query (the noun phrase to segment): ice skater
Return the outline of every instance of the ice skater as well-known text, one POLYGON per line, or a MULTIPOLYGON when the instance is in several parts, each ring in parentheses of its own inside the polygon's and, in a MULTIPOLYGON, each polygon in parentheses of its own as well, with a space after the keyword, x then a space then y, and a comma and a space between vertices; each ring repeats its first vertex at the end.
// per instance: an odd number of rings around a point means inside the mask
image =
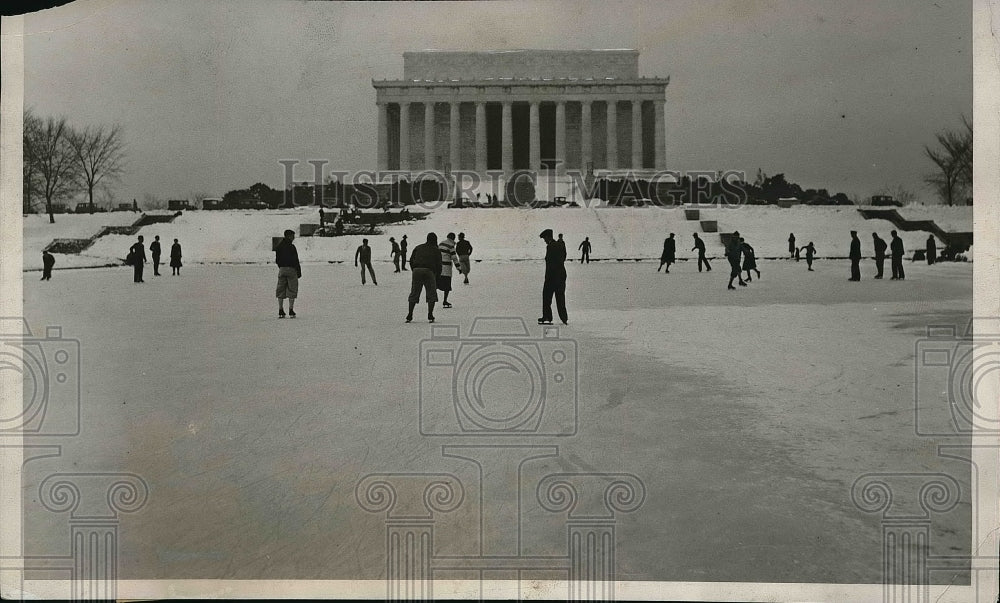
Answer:
POLYGON ((697 250, 698 254, 698 271, 701 273, 703 264, 705 268, 709 273, 712 270, 705 254, 706 250, 704 242, 697 233, 692 233, 695 241, 694 246, 691 251, 697 250))
POLYGON ((177 239, 175 238, 171 247, 170 256, 170 266, 172 270, 172 275, 179 275, 182 264, 182 248, 177 239))
POLYGON ((933 265, 936 261, 937 257, 936 248, 936 241, 933 235, 930 235, 927 240, 926 247, 926 260, 928 265, 933 265))
POLYGON ((394 237, 390 237, 391 249, 391 255, 394 265, 394 273, 400 273, 400 261, 401 249, 398 243, 396 242, 394 237))
POLYGON ((43 269, 43 273, 40 281, 46 281, 51 280, 52 270, 55 263, 55 258, 47 249, 42 251, 43 269))
POLYGON ((359 259, 360 257, 361 278, 362 284, 366 285, 366 267, 370 274, 374 285, 378 285, 377 280, 371 262, 371 248, 368 244, 368 238, 362 239, 362 245, 357 248, 354 260, 355 267, 359 267, 359 259))
POLYGON ((425 290, 425 298, 428 305, 428 321, 433 323, 435 319, 433 313, 434 306, 437 299, 437 278, 442 269, 441 253, 438 247, 436 234, 432 232, 427 235, 426 242, 415 247, 410 259, 411 271, 411 288, 408 298, 408 312, 404 320, 408 323, 412 321, 414 309, 419 300, 421 290, 425 290))
POLYGON ((301 277, 301 268, 296 248, 293 242, 295 235, 294 231, 290 229, 284 231, 284 237, 275 248, 275 262, 279 268, 276 295, 279 305, 279 318, 285 318, 284 301, 287 297, 289 301, 289 309, 288 316, 295 318, 294 304, 298 291, 298 282, 301 277))
POLYGON ((814 271, 812 267, 813 260, 816 252, 813 242, 810 241, 807 245, 803 247, 796 250, 796 257, 798 257, 801 250, 804 249, 806 254, 806 259, 808 271, 814 271))
POLYGON ((788 250, 790 254, 790 259, 793 258, 798 259, 798 249, 796 246, 796 239, 794 233, 790 233, 788 240, 788 250))
POLYGON ((733 280, 738 279, 739 285, 744 287, 748 285, 742 278, 741 262, 740 262, 742 250, 741 247, 742 241, 738 231, 734 231, 730 238, 729 244, 726 249, 726 255, 731 267, 731 272, 729 281, 727 287, 728 291, 737 288, 733 286, 733 280))
MULTIPOLYGON (((407 252, 408 246, 407 235, 403 234, 399 243, 400 247, 401 261, 401 271, 407 271, 407 252)), ((403 210, 406 210, 405 206, 403 210)))
POLYGON ((578 249, 581 253, 580 263, 589 263, 592 246, 589 240, 589 237, 585 237, 584 241, 579 244, 578 249))
POLYGON ((745 242, 745 239, 741 238, 741 250, 743 254, 743 261, 742 268, 746 273, 746 282, 752 282, 751 273, 750 275, 751 270, 757 274, 757 278, 760 279, 760 271, 758 270, 755 256, 755 252, 752 246, 745 242))
POLYGON ((851 274, 849 281, 857 282, 861 280, 860 267, 860 261, 862 257, 861 244, 856 231, 850 231, 851 236, 851 240, 849 252, 849 258, 851 262, 851 274))
POLYGON ((664 273, 669 275, 669 268, 671 264, 675 262, 676 252, 676 242, 674 238, 674 233, 670 233, 668 237, 664 241, 663 249, 660 260, 660 265, 657 270, 658 273, 662 267, 666 266, 664 273))
POLYGON ((558 313, 563 324, 568 324, 568 315, 565 303, 565 289, 567 276, 564 264, 567 255, 565 245, 553 239, 553 230, 546 229, 538 235, 546 242, 546 251, 545 260, 546 266, 543 287, 543 315, 538 320, 538 324, 552 324, 553 320, 551 304, 554 295, 558 313))
POLYGON ((890 250, 891 256, 891 268, 892 276, 890 280, 905 280, 905 275, 903 265, 904 250, 902 241, 895 230, 891 230, 891 234, 890 250))
POLYGON ((464 276, 464 284, 469 284, 468 276, 470 271, 471 265, 470 259, 473 248, 471 244, 465 237, 464 233, 459 233, 455 249, 460 261, 460 271, 464 276))
POLYGON ((883 279, 884 263, 886 255, 887 244, 884 239, 880 238, 877 233, 873 233, 873 239, 876 267, 877 272, 873 279, 883 279))
POLYGON ((143 236, 139 234, 137 242, 130 248, 130 254, 134 271, 133 275, 134 283, 144 283, 143 277, 144 265, 147 260, 145 252, 145 248, 143 242, 143 236))
POLYGON ((447 300, 452 289, 452 270, 453 266, 460 269, 459 259, 455 251, 455 233, 448 233, 445 239, 440 242, 438 246, 441 256, 441 269, 437 279, 437 288, 443 292, 442 308, 452 308, 452 304, 447 300))
POLYGON ((150 244, 150 250, 154 267, 154 276, 159 276, 158 268, 160 263, 161 251, 161 246, 159 240, 159 235, 154 236, 154 242, 150 244))

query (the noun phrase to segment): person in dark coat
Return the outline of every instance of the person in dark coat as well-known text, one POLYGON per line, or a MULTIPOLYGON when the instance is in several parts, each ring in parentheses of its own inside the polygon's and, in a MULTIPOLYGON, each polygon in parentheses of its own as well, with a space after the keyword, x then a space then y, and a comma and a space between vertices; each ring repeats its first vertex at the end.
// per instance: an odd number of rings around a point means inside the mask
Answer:
POLYGON ((357 248, 354 260, 355 267, 359 267, 359 259, 360 257, 361 278, 363 286, 366 283, 366 267, 371 276, 373 282, 377 287, 377 280, 371 262, 371 248, 368 244, 368 238, 362 239, 362 245, 357 248))
POLYGON ((926 249, 926 260, 928 265, 933 265, 936 261, 937 257, 936 250, 936 241, 933 235, 930 235, 927 240, 926 249))
POLYGON ((400 260, 401 250, 399 244, 395 241, 394 237, 390 237, 391 249, 391 255, 394 265, 394 273, 400 273, 400 260))
POLYGON ((589 263, 592 246, 589 240, 589 237, 585 237, 584 241, 579 244, 578 249, 581 253, 580 263, 589 263))
POLYGON ((851 275, 849 280, 857 282, 861 280, 860 269, 860 261, 862 257, 861 250, 861 244, 856 231, 851 231, 851 240, 849 254, 849 258, 851 262, 851 275))
POLYGON ((905 275, 903 265, 904 250, 902 241, 894 229, 891 233, 890 251, 891 257, 891 266, 892 276, 890 280, 905 280, 905 275))
POLYGON ((152 259, 154 266, 154 276, 159 276, 158 267, 160 263, 161 251, 161 246, 159 241, 159 237, 157 234, 154 238, 154 242, 149 247, 151 253, 152 259))
POLYGON ((279 269, 276 293, 279 303, 279 318, 285 318, 284 303, 286 297, 289 301, 289 317, 295 318, 294 304, 298 291, 298 282, 301 277, 301 268, 296 248, 293 243, 295 234, 293 230, 284 230, 284 237, 275 248, 275 260, 279 269))
POLYGON ((873 279, 883 279, 884 263, 886 254, 887 244, 884 240, 879 237, 877 233, 873 233, 873 239, 875 258, 877 273, 873 279))
POLYGON ((42 250, 43 268, 43 274, 40 280, 45 281, 51 280, 52 271, 55 261, 54 256, 46 250, 42 250))
POLYGON ((324 225, 325 219, 324 209, 321 207, 319 209, 319 223, 321 228, 324 225))
POLYGON ((401 271, 407 271, 407 252, 408 246, 407 235, 404 234, 399 242, 400 246, 401 258, 401 271))
POLYGON ((711 271, 711 267, 705 255, 706 251, 704 241, 700 239, 699 235, 696 233, 692 233, 695 241, 694 246, 691 251, 697 250, 698 254, 698 271, 702 273, 702 267, 704 264, 706 271, 711 271))
POLYGON ((174 239, 170 252, 170 266, 172 269, 172 275, 180 275, 179 271, 182 266, 182 250, 180 245, 178 239, 174 239))
POLYGON ((563 324, 568 324, 568 315, 565 302, 565 289, 567 275, 564 264, 567 254, 565 245, 555 240, 551 229, 546 229, 539 234, 546 244, 545 262, 546 266, 543 287, 543 316, 537 320, 539 324, 551 324, 553 319, 551 305, 553 296, 555 297, 558 314, 563 324))
POLYGON ((666 265, 665 274, 669 274, 669 266, 676 261, 676 242, 674 238, 674 233, 670 233, 668 237, 664 241, 664 245, 660 263, 657 272, 666 265))
POLYGON ((433 313, 434 306, 437 300, 437 278, 442 269, 442 257, 438 245, 436 234, 432 232, 427 235, 426 242, 415 247, 410 259, 410 263, 412 270, 411 288, 408 298, 408 312, 405 319, 407 323, 411 322, 414 309, 419 300, 421 290, 425 290, 425 298, 428 305, 428 321, 433 323, 435 319, 433 313))
POLYGON ((471 268, 471 255, 473 248, 471 244, 465 237, 464 233, 459 233, 455 249, 460 261, 460 271, 464 276, 464 284, 469 284, 468 276, 471 268))
POLYGON ((726 255, 731 267, 730 279, 727 288, 728 290, 736 289, 733 285, 733 280, 737 278, 740 286, 747 286, 746 282, 742 279, 741 268, 741 262, 740 262, 742 251, 741 247, 742 241, 738 231, 735 231, 730 238, 729 244, 726 249, 726 255))
POLYGON ((809 242, 806 246, 796 250, 796 257, 800 257, 799 256, 801 249, 804 249, 806 253, 806 258, 808 271, 814 271, 812 267, 813 260, 816 252, 813 242, 809 242))
POLYGON ((746 282, 753 282, 750 274, 751 270, 756 272, 758 280, 760 277, 760 272, 757 268, 754 248, 744 241, 746 240, 741 237, 741 249, 743 256, 742 270, 747 273, 746 282))
POLYGON ((788 249, 790 254, 790 258, 798 256, 798 249, 795 245, 796 241, 794 233, 790 233, 788 240, 788 249))
POLYGON ((145 248, 143 242, 143 236, 139 235, 137 241, 130 249, 130 253, 134 270, 134 283, 144 283, 143 276, 144 265, 147 260, 145 252, 145 248))

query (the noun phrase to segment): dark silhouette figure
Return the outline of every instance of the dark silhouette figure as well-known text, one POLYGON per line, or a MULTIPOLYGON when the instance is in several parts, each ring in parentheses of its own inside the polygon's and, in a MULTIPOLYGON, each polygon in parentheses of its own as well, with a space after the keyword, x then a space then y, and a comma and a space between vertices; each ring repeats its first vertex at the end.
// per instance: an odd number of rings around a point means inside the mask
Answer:
POLYGON ((927 240, 926 247, 926 260, 928 265, 932 265, 936 262, 937 258, 936 245, 936 241, 933 235, 930 235, 927 240))
MULTIPOLYGON (((399 242, 400 246, 401 260, 401 271, 407 271, 407 252, 408 246, 407 235, 404 234, 399 242)), ((436 234, 435 239, 436 241, 436 234)))
POLYGON ((172 269, 172 275, 179 275, 182 264, 182 250, 180 244, 178 243, 178 239, 175 239, 171 247, 170 256, 170 266, 172 269))
POLYGON ((743 259, 742 270, 746 272, 746 282, 753 282, 750 274, 751 270, 757 274, 757 278, 760 279, 760 272, 757 268, 754 248, 744 241, 746 240, 741 238, 741 250, 743 254, 743 259))
POLYGON ((394 265, 394 273, 400 273, 400 261, 401 249, 398 243, 395 240, 393 236, 389 240, 392 246, 391 249, 391 255, 394 265))
POLYGON ((814 271, 812 267, 813 260, 816 252, 813 242, 810 242, 805 246, 796 250, 796 257, 798 258, 801 249, 805 249, 806 254, 806 258, 808 271, 814 271))
POLYGON ((546 264, 543 288, 543 316, 537 320, 539 324, 551 324, 553 319, 551 304, 554 295, 558 313, 563 324, 568 324, 568 315, 565 303, 565 289, 567 276, 564 264, 567 255, 565 245, 553 239, 553 232, 550 228, 539 234, 546 244, 545 264, 546 264))
POLYGON ((279 269, 276 290, 276 296, 279 302, 279 318, 285 318, 284 303, 286 297, 289 301, 289 317, 295 318, 294 304, 298 290, 298 282, 301 277, 301 267, 296 248, 293 243, 295 235, 293 230, 289 229, 284 231, 284 239, 275 247, 275 260, 279 269))
POLYGON ((366 267, 371 276, 373 282, 377 287, 377 280, 371 262, 371 248, 368 244, 368 238, 362 239, 362 245, 357 248, 354 260, 356 269, 359 265, 359 259, 360 257, 361 278, 363 286, 366 283, 366 267))
POLYGON ((742 242, 738 231, 735 230, 726 249, 726 256, 730 264, 731 272, 727 289, 731 290, 736 288, 733 285, 733 280, 737 278, 740 286, 747 286, 746 282, 742 279, 741 270, 741 262, 740 262, 742 250, 741 248, 742 242))
POLYGON ((589 263, 592 246, 589 240, 589 237, 585 237, 584 241, 579 244, 578 249, 582 252, 580 260, 580 263, 589 263))
POLYGON ((471 255, 473 248, 471 244, 465 237, 464 233, 459 233, 458 240, 456 244, 455 251, 459 258, 460 267, 460 271, 464 276, 464 284, 469 284, 468 276, 471 268, 471 255))
POLYGON ((674 233, 670 233, 668 237, 664 241, 663 251, 661 257, 660 265, 657 270, 658 271, 666 265, 666 268, 664 274, 669 274, 669 266, 676 261, 676 242, 674 238, 674 233))
POLYGON ((138 212, 139 210, 139 209, 136 198, 133 201, 133 211, 138 212))
POLYGON ((851 262, 851 275, 849 280, 857 282, 861 280, 860 269, 860 261, 862 257, 861 250, 861 244, 856 231, 851 231, 851 237, 852 237, 850 245, 849 258, 851 262))
POLYGON ((798 249, 796 246, 796 241, 794 233, 790 233, 788 240, 788 249, 790 254, 790 258, 794 257, 798 260, 798 249))
POLYGON ((425 296, 428 306, 428 322, 434 322, 433 310, 437 297, 437 278, 442 269, 441 253, 438 247, 437 236, 432 232, 427 235, 426 242, 415 247, 410 260, 412 271, 411 288, 408 298, 408 311, 405 321, 411 322, 414 309, 419 300, 421 290, 425 290, 425 296))
POLYGON ((45 281, 51 280, 52 271, 55 261, 54 256, 46 250, 42 250, 43 268, 43 273, 40 280, 45 281))
POLYGON ((154 276, 159 276, 158 268, 160 263, 161 251, 161 246, 159 241, 159 237, 157 234, 154 238, 154 242, 150 244, 149 248, 151 253, 152 259, 154 266, 154 276))
POLYGON ((905 275, 903 265, 904 250, 902 241, 894 229, 891 233, 890 251, 891 257, 891 266, 892 276, 890 280, 905 280, 905 275))
POLYGON ((695 241, 694 246, 691 251, 697 250, 698 254, 698 271, 702 273, 702 267, 704 264, 705 270, 711 272, 711 267, 705 255, 706 251, 704 242, 697 233, 692 233, 695 241))
POLYGON ((130 248, 130 255, 132 259, 132 263, 134 270, 134 283, 144 283, 143 277, 144 265, 147 260, 145 253, 145 248, 143 242, 143 236, 140 235, 137 242, 130 248))
POLYGON ((324 225, 325 221, 325 215, 322 206, 319 210, 319 223, 321 227, 324 225))
POLYGON ((883 279, 884 263, 886 255, 887 245, 884 239, 880 238, 877 233, 873 233, 873 240, 877 273, 873 279, 883 279))

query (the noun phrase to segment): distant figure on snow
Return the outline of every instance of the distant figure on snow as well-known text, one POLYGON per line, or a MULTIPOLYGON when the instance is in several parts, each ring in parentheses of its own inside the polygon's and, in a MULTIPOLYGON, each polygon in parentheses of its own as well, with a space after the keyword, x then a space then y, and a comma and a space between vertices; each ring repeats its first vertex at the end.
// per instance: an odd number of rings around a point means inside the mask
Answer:
POLYGON ((415 247, 410 260, 412 270, 411 289, 408 299, 408 312, 405 320, 408 323, 412 321, 413 310, 418 302, 421 290, 425 290, 425 296, 428 307, 428 321, 433 323, 435 319, 433 313, 434 306, 437 299, 437 278, 442 269, 441 253, 438 247, 437 236, 432 232, 427 235, 426 242, 415 247))
MULTIPOLYGON (((407 271, 407 252, 408 246, 407 235, 404 234, 401 239, 399 245, 400 245, 401 263, 401 271, 407 271)), ((436 241, 436 234, 435 239, 436 241)))
POLYGON ((790 254, 790 258, 794 257, 798 260, 798 249, 796 246, 796 241, 794 233, 790 233, 788 240, 788 249, 790 254))
POLYGON ((566 272, 564 264, 567 255, 565 245, 554 239, 552 229, 545 229, 539 236, 546 242, 546 251, 545 260, 546 266, 543 287, 543 316, 537 320, 539 324, 552 324, 553 319, 551 305, 553 296, 555 297, 558 313, 563 324, 568 324, 568 315, 565 303, 566 272))
POLYGON ((926 247, 926 260, 928 265, 933 265, 936 261, 937 257, 936 250, 936 241, 933 235, 930 235, 927 240, 926 247))
POLYGON ((174 239, 171 247, 170 256, 170 266, 172 269, 172 275, 179 275, 181 266, 182 268, 182 250, 180 245, 178 239, 174 239))
POLYGON ((276 293, 279 303, 279 318, 285 318, 284 303, 286 297, 289 301, 289 317, 295 318, 294 304, 298 291, 298 282, 301 277, 301 268, 296 248, 293 243, 295 235, 294 231, 290 229, 284 231, 284 237, 275 248, 275 260, 279 269, 276 293))
POLYGON ((589 263, 592 246, 589 240, 589 237, 585 237, 584 241, 579 244, 578 249, 582 252, 581 256, 580 263, 589 263))
POLYGON ((466 239, 464 233, 459 233, 455 250, 459 258, 460 264, 460 271, 464 276, 464 284, 469 284, 468 276, 470 271, 471 265, 470 257, 473 250, 471 243, 466 239))
POLYGON ((668 237, 664 241, 663 252, 662 250, 660 265, 657 270, 657 272, 666 265, 665 274, 669 274, 669 268, 671 264, 675 262, 676 252, 676 242, 674 238, 674 233, 670 233, 668 237))
POLYGON ((154 236, 154 242, 150 246, 150 251, 152 256, 152 260, 154 265, 154 276, 159 276, 158 268, 160 263, 161 251, 161 246, 159 240, 159 235, 154 236))
POLYGON ((395 241, 394 237, 390 237, 391 249, 391 255, 394 265, 394 273, 400 273, 400 263, 401 249, 399 244, 395 241))
POLYGON ((368 238, 362 239, 362 245, 357 248, 354 260, 355 267, 359 267, 359 259, 360 257, 361 278, 363 286, 366 283, 366 267, 371 276, 373 284, 377 286, 377 280, 371 262, 371 248, 368 244, 368 238))
POLYGON ((816 252, 813 242, 810 241, 807 245, 803 247, 796 250, 796 257, 798 257, 800 249, 804 249, 806 253, 806 258, 808 271, 814 271, 812 267, 813 260, 816 252))
POLYGON ((459 259, 455 251, 455 233, 448 233, 445 239, 438 244, 441 255, 441 268, 440 273, 437 278, 437 288, 444 293, 442 307, 451 309, 452 305, 448 300, 449 294, 452 289, 452 267, 460 268, 459 259))
POLYGON ((706 271, 711 271, 711 267, 705 255, 706 250, 704 242, 697 233, 692 233, 695 241, 694 246, 691 251, 697 250, 698 254, 698 271, 702 273, 702 265, 704 265, 706 271))
POLYGON ((319 209, 319 223, 321 227, 324 225, 325 219, 324 209, 321 207, 319 209))
POLYGON ((134 283, 144 283, 143 276, 144 265, 147 260, 143 240, 143 236, 139 234, 137 242, 130 248, 130 255, 134 272, 134 283))
POLYGON ((890 280, 905 280, 905 275, 902 261, 904 254, 903 244, 901 239, 895 230, 891 230, 891 237, 890 247, 891 259, 891 268, 892 276, 890 280))
POLYGON ((877 273, 873 279, 882 279, 884 270, 884 262, 886 255, 887 243, 879 237, 877 233, 873 233, 873 241, 877 273))
POLYGON ((43 273, 40 280, 45 281, 51 280, 53 265, 54 267, 55 260, 54 256, 47 250, 42 250, 43 268, 43 273))
POLYGON ((849 252, 849 258, 851 262, 851 274, 849 281, 857 282, 861 280, 860 269, 860 261, 862 257, 861 244, 856 231, 850 231, 851 236, 851 240, 849 252))
POLYGON ((750 274, 751 270, 756 272, 758 280, 760 277, 760 272, 757 267, 754 249, 741 237, 741 250, 743 254, 743 261, 742 268, 746 273, 746 282, 753 282, 750 274))
POLYGON ((731 267, 730 279, 726 289, 732 290, 736 288, 733 285, 733 280, 737 278, 740 286, 747 286, 746 282, 742 279, 741 259, 742 247, 741 249, 742 241, 738 231, 733 232, 726 250, 726 255, 731 267))

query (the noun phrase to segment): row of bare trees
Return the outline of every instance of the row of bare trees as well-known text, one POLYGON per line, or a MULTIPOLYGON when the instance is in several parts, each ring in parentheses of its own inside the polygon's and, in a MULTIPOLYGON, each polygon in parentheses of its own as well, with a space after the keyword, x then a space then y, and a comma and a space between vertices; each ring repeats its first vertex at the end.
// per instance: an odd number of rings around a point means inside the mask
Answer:
POLYGON ((54 222, 53 204, 86 192, 91 213, 94 211, 94 192, 101 184, 108 184, 119 179, 124 172, 125 148, 122 129, 118 124, 93 126, 77 129, 69 125, 65 117, 39 117, 29 109, 24 112, 23 143, 23 204, 25 213, 31 213, 38 203, 43 203, 50 222, 54 222))
POLYGON ((958 202, 964 203, 972 197, 973 169, 973 125, 963 116, 963 128, 956 130, 945 130, 936 135, 937 147, 925 146, 925 153, 936 166, 936 170, 925 178, 925 182, 932 187, 943 202, 950 206, 958 202))

